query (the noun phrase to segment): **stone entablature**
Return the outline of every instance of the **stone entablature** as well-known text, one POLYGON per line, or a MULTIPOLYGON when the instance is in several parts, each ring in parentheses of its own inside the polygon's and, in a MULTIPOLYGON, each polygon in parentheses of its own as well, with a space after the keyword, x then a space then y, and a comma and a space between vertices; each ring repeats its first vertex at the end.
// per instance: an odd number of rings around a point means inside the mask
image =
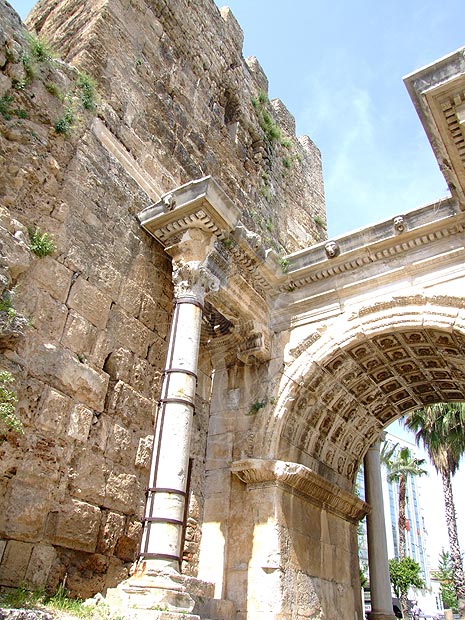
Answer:
POLYGON ((353 523, 357 523, 369 512, 369 505, 357 498, 352 494, 344 491, 339 487, 328 482, 309 468, 301 464, 276 460, 248 459, 232 463, 231 470, 240 480, 248 485, 265 485, 269 483, 280 484, 292 491, 300 494, 309 501, 353 523))
POLYGON ((460 201, 462 210, 465 209, 465 142, 464 119, 465 95, 465 48, 461 48, 456 51, 429 65, 406 76, 404 81, 432 147, 440 168, 448 184, 452 195, 460 201))

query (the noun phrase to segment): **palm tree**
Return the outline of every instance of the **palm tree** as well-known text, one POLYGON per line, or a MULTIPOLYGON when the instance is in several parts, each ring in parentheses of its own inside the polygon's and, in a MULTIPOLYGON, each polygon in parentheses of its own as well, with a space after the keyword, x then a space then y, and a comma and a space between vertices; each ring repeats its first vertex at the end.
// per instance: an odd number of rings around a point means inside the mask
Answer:
MULTIPOLYGON (((405 510, 407 498, 407 481, 409 477, 418 476, 428 473, 423 467, 426 463, 425 459, 419 459, 413 456, 408 447, 403 447, 399 448, 399 444, 393 444, 390 442, 384 442, 381 453, 381 461, 388 467, 388 482, 398 482, 398 529, 399 551, 399 561, 402 562, 406 556, 406 539, 405 534, 407 522, 405 514, 405 510)), ((400 602, 403 618, 407 618, 408 610, 408 596, 406 592, 403 592, 400 598, 400 602)))
POLYGON ((462 457, 465 453, 465 403, 439 403, 411 412, 404 421, 405 426, 416 433, 416 442, 423 444, 436 471, 441 475, 444 495, 446 521, 448 533, 455 592, 458 600, 458 608, 460 620, 465 620, 465 583, 462 558, 458 539, 455 507, 452 490, 451 479, 458 469, 462 457))
POLYGON ((381 461, 388 467, 388 474, 387 478, 390 483, 394 481, 398 483, 398 523, 399 549, 399 559, 402 560, 406 554, 406 543, 405 534, 407 522, 405 511, 407 496, 406 492, 407 488, 407 481, 410 476, 421 476, 428 472, 423 468, 426 463, 425 459, 419 459, 413 456, 409 448, 405 447, 399 448, 399 444, 393 444, 390 442, 384 442, 381 454, 381 461))

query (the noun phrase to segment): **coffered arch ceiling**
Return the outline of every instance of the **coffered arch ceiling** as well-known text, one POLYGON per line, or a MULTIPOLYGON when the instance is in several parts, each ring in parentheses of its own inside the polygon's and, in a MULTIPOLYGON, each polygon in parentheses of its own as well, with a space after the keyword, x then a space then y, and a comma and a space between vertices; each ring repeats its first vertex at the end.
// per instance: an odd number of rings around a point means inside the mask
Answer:
MULTIPOLYGON (((286 461, 301 462, 332 481, 351 489, 358 468, 366 451, 384 427, 413 409, 437 402, 465 400, 465 325, 461 310, 451 308, 433 310, 424 299, 426 306, 395 309, 395 302, 382 312, 353 317, 356 326, 348 339, 346 331, 341 330, 340 342, 328 335, 325 342, 310 345, 295 363, 302 366, 303 357, 307 366, 300 377, 296 374, 286 386, 285 397, 275 411, 276 419, 269 422, 272 427, 274 423, 276 458, 286 461), (318 360, 318 350, 325 350, 326 354, 318 360), (370 328, 373 323, 379 327, 370 328)), ((338 330, 328 327, 328 334, 338 330)), ((457 300, 461 306, 464 300, 457 300)))

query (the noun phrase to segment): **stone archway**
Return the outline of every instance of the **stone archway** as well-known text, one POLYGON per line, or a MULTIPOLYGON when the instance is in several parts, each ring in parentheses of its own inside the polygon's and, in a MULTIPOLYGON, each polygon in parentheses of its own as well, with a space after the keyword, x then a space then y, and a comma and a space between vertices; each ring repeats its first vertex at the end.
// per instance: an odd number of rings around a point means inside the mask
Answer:
POLYGON ((417 295, 393 298, 341 314, 331 322, 317 326, 313 333, 289 351, 290 362, 285 366, 274 409, 258 419, 254 458, 235 463, 232 470, 246 484, 254 521, 251 558, 249 562, 248 613, 273 607, 285 618, 294 618, 293 608, 301 608, 303 617, 330 617, 329 612, 345 617, 360 617, 356 525, 370 507, 353 496, 355 475, 365 454, 385 426, 414 408, 440 401, 463 400, 465 392, 465 298, 417 295), (280 593, 270 598, 267 592, 280 593))
POLYGON ((316 467, 333 482, 349 490, 358 467, 368 447, 385 426, 412 409, 435 402, 463 400, 465 392, 465 299, 460 297, 440 297, 419 295, 414 297, 398 297, 361 308, 357 311, 343 314, 320 330, 317 326, 314 334, 289 351, 293 358, 284 370, 276 406, 269 416, 260 420, 257 434, 256 455, 262 458, 271 458, 302 463, 312 468, 316 467))

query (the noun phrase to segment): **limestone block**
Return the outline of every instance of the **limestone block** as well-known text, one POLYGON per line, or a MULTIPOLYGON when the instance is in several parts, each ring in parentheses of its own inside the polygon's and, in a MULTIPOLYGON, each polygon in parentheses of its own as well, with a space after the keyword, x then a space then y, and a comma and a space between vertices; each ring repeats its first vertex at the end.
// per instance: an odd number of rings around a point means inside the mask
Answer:
POLYGON ((49 491, 39 488, 35 485, 24 482, 20 480, 12 479, 9 484, 3 514, 5 521, 2 528, 5 534, 19 539, 32 541, 40 539, 44 528, 47 512, 49 508, 49 491))
POLYGON ((115 266, 107 262, 95 264, 90 266, 90 272, 89 281, 105 294, 113 300, 118 298, 121 283, 124 279, 124 273, 119 266, 115 266))
POLYGON ((73 351, 85 359, 89 357, 94 346, 97 333, 96 327, 83 317, 74 311, 70 311, 67 318, 63 333, 62 342, 65 346, 73 351))
POLYGON ((107 443, 113 424, 113 420, 107 415, 104 413, 94 417, 93 422, 91 426, 89 438, 89 445, 93 446, 97 451, 101 453, 105 451, 107 443))
POLYGON ((153 343, 155 339, 154 334, 139 321, 128 315, 118 308, 113 308, 111 312, 108 327, 110 333, 116 341, 120 343, 123 347, 127 348, 143 358, 147 356, 148 349, 153 343))
POLYGON ((106 456, 116 462, 128 464, 132 461, 134 450, 132 444, 132 433, 122 426, 118 424, 114 424, 111 432, 109 438, 106 451, 106 456))
MULTIPOLYGON (((34 310, 30 313, 32 325, 49 339, 58 341, 61 337, 68 314, 68 310, 65 304, 57 301, 46 292, 36 288, 30 287, 28 290, 28 304, 34 303, 34 310)), ((24 311, 21 303, 21 309, 24 311)))
POLYGON ((58 510, 49 513, 47 521, 46 535, 48 542, 66 547, 72 549, 90 552, 94 552, 96 548, 101 514, 98 508, 87 503, 72 499, 58 510))
POLYGON ((114 588, 120 583, 127 579, 129 575, 129 565, 121 560, 113 556, 114 557, 110 557, 108 569, 106 574, 105 589, 114 588))
POLYGON ((166 356, 167 344, 165 341, 156 334, 153 334, 153 344, 150 346, 147 358, 151 365, 157 368, 163 368, 166 356))
POLYGON ((129 521, 126 531, 123 536, 120 537, 115 549, 115 555, 122 560, 128 562, 133 561, 139 548, 142 531, 142 523, 135 521, 129 521))
POLYGON ((158 311, 158 305, 151 296, 143 292, 141 299, 141 304, 139 316, 139 320, 149 329, 152 330, 156 329, 159 334, 164 331, 161 322, 164 318, 165 323, 169 323, 168 316, 163 316, 163 313, 158 311), (158 318, 159 323, 156 322, 158 318))
POLYGON ((73 273, 72 271, 60 263, 51 256, 47 256, 39 260, 35 261, 28 273, 28 280, 37 282, 53 297, 60 302, 65 303, 67 298, 73 273))
MULTIPOLYGON (((16 280, 18 276, 27 270, 33 259, 33 256, 29 249, 27 239, 27 230, 17 222, 18 226, 12 226, 21 230, 14 232, 9 232, 0 225, 0 237, 2 241, 2 254, 6 262, 12 278, 16 280)), ((4 207, 1 208, 6 211, 4 207)))
POLYGON ((98 289, 89 283, 84 278, 79 277, 73 285, 71 289, 68 301, 68 306, 74 309, 87 319, 94 325, 102 329, 106 326, 110 310, 111 299, 105 295, 98 289))
POLYGON ((44 437, 40 435, 31 435, 23 447, 22 453, 17 465, 16 472, 15 481, 22 481, 33 486, 50 491, 55 488, 60 476, 60 462, 63 453, 61 447, 52 436, 44 437))
POLYGON ((7 542, 6 540, 0 540, 0 563, 2 562, 3 556, 6 548, 7 542))
POLYGON ((136 504, 141 501, 141 491, 139 483, 135 475, 122 472, 111 471, 109 475, 105 490, 105 498, 103 504, 105 507, 127 513, 133 513, 137 507, 136 504))
POLYGON ((138 317, 141 306, 143 291, 137 283, 129 279, 127 279, 122 282, 118 298, 118 302, 125 312, 126 312, 133 317, 138 317))
POLYGON ((120 348, 116 348, 109 356, 105 364, 105 370, 110 376, 112 380, 120 380, 130 384, 131 371, 133 366, 133 354, 128 349, 120 348))
POLYGON ((109 555, 113 554, 115 548, 119 538, 123 534, 125 526, 125 519, 122 515, 112 512, 103 511, 97 545, 97 552, 103 554, 109 555))
POLYGON ((25 580, 28 585, 38 589, 44 589, 47 583, 49 573, 56 556, 56 551, 54 547, 45 544, 34 545, 32 552, 25 576, 25 580))
MULTIPOLYGON (((154 328, 156 332, 163 340, 167 340, 169 332, 171 321, 171 314, 163 309, 156 309, 154 316, 154 328)), ((141 320, 144 321, 141 316, 141 320)), ((142 309, 141 314, 142 316, 142 309)))
POLYGON ((68 590, 76 594, 81 598, 89 598, 98 592, 102 592, 105 581, 105 575, 109 562, 109 557, 99 554, 90 554, 80 555, 74 554, 70 556, 71 564, 67 569, 67 578, 66 585, 68 590))
POLYGON ((209 439, 208 442, 207 456, 206 469, 214 469, 221 468, 232 461, 232 457, 234 434, 232 433, 224 433, 221 435, 216 435, 209 439))
POLYGON ((142 437, 139 441, 138 447, 134 464, 137 467, 143 470, 148 470, 150 466, 150 461, 152 453, 153 439, 153 435, 149 435, 145 437, 142 437))
POLYGON ((216 493, 223 493, 228 487, 230 483, 230 479, 231 475, 229 466, 224 468, 215 470, 210 470, 206 472, 205 493, 206 497, 212 495, 216 493))
POLYGON ((90 409, 81 404, 76 404, 71 411, 68 429, 68 436, 82 442, 86 442, 89 435, 90 427, 95 413, 90 409))
POLYGON ((80 361, 69 351, 54 344, 34 341, 29 352, 29 369, 32 375, 46 381, 59 390, 75 398, 96 411, 103 411, 109 377, 105 373, 96 371, 80 361))
POLYGON ((63 432, 67 425, 72 403, 71 399, 54 389, 47 386, 44 391, 38 407, 38 413, 36 419, 36 423, 39 428, 44 431, 52 431, 60 436, 63 432))
POLYGON ((125 426, 144 429, 152 428, 154 404, 152 400, 145 398, 129 386, 120 381, 113 387, 112 392, 108 401, 108 409, 109 413, 113 412, 120 417, 125 426))
POLYGON ((8 540, 0 568, 0 583, 5 586, 16 587, 20 586, 25 580, 26 572, 33 548, 31 543, 22 542, 14 540, 8 540))
POLYGON ((153 398, 158 396, 160 390, 161 374, 150 365, 148 361, 135 357, 133 366, 129 383, 140 393, 147 398, 153 398))
POLYGON ((115 350, 117 346, 113 339, 106 330, 98 331, 96 336, 89 361, 94 367, 100 368, 104 367, 110 353, 115 350))
POLYGON ((80 457, 70 474, 69 488, 71 495, 83 501, 101 504, 105 496, 106 476, 106 468, 102 467, 102 463, 100 455, 94 455, 88 452, 80 457))

